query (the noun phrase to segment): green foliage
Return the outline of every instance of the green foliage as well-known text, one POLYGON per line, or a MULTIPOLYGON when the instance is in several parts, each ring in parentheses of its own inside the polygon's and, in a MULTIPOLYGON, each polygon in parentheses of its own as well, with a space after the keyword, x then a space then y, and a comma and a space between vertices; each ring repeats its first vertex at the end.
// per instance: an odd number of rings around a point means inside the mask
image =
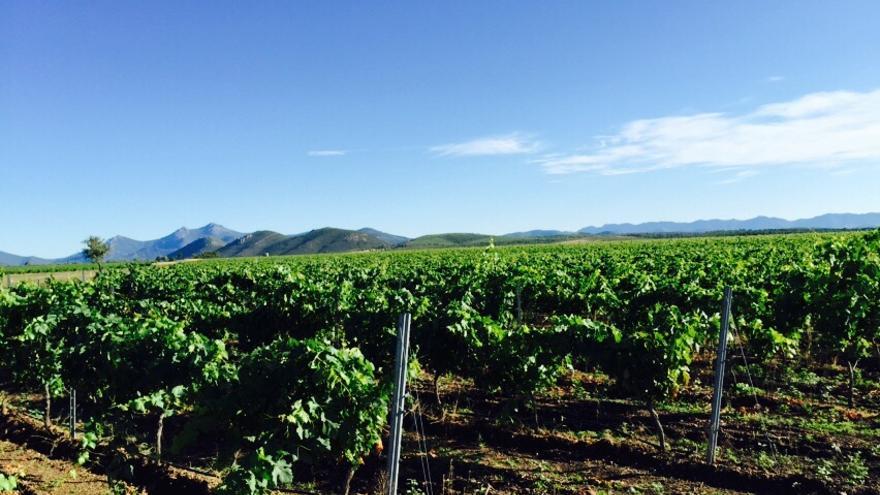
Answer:
POLYGON ((81 254, 94 263, 100 264, 108 253, 110 249, 109 243, 96 236, 91 236, 82 242, 85 246, 81 254))
POLYGON ((6 266, 0 267, 0 273, 7 274, 32 273, 52 273, 87 270, 95 270, 98 266, 93 263, 66 263, 64 264, 42 264, 34 265, 6 266))
POLYGON ((838 479, 843 481, 846 485, 855 487, 862 486, 869 476, 869 469, 862 458, 860 452, 856 452, 839 459, 822 459, 816 468, 816 473, 820 479, 826 482, 831 483, 838 479))
POLYGON ((0 493, 11 493, 16 491, 18 485, 16 476, 8 476, 0 472, 0 493))
POLYGON ((613 376, 617 377, 617 385, 626 391, 650 403, 664 399, 676 393, 680 387, 686 386, 690 380, 690 371, 689 366, 692 361, 699 332, 704 323, 698 315, 682 313, 676 306, 666 308, 656 305, 643 312, 638 319, 631 323, 634 328, 625 330, 619 345, 615 346, 605 359, 604 368, 613 376))
POLYGON ((742 382, 738 382, 734 384, 733 389, 734 393, 741 396, 747 396, 760 395, 764 394, 764 390, 760 388, 751 386, 749 384, 742 382))
POLYGON ((778 462, 775 456, 767 453, 761 450, 755 458, 756 465, 760 467, 764 470, 770 472, 777 466, 778 462))
POLYGON ((388 403, 388 387, 383 387, 375 378, 373 365, 365 359, 358 349, 336 348, 323 341, 312 339, 306 340, 284 339, 255 350, 243 360, 237 381, 231 382, 225 395, 236 408, 232 413, 237 434, 243 439, 256 438, 256 443, 290 451, 299 459, 313 463, 330 462, 339 457, 351 466, 360 465, 362 458, 379 442, 388 403))
POLYGON ((820 247, 820 263, 815 268, 809 295, 809 302, 815 309, 813 321, 820 339, 825 343, 825 349, 841 355, 850 362, 856 362, 869 354, 872 343, 880 341, 880 230, 867 235, 829 241, 820 247))
POLYGON ((461 368, 476 379, 478 386, 494 392, 503 391, 520 399, 531 399, 534 394, 552 385, 567 367, 571 357, 568 352, 560 352, 556 337, 561 332, 554 327, 542 328, 510 323, 506 326, 486 317, 470 314, 450 327, 450 332, 463 340, 467 354, 463 355, 465 363, 461 368))
POLYGON ((416 479, 411 478, 407 480, 406 486, 404 494, 408 495, 425 495, 425 492, 416 479))
POLYGON ((207 436, 220 448, 219 466, 229 468, 224 490, 266 490, 287 483, 295 467, 357 467, 378 441, 386 418, 398 314, 412 312, 412 359, 434 373, 454 373, 508 399, 531 404, 569 368, 605 373, 622 395, 651 404, 662 402, 689 385, 693 356, 717 342, 722 288, 734 288, 733 323, 759 361, 812 348, 820 359, 862 359, 879 340, 880 233, 862 233, 607 243, 589 245, 418 251, 187 263, 163 267, 131 265, 104 271, 93 283, 20 284, 0 294, 0 378, 21 389, 41 393, 47 383, 53 395, 72 387, 88 406, 85 456, 103 443, 133 453, 155 442, 162 419, 174 418, 175 428, 165 432, 173 451, 183 451, 207 436))
POLYGON ((266 454, 265 449, 260 447, 241 463, 236 463, 225 477, 222 484, 215 492, 221 495, 258 495, 268 493, 273 489, 280 487, 293 481, 292 464, 286 459, 292 457, 287 452, 279 451, 272 455, 266 454))

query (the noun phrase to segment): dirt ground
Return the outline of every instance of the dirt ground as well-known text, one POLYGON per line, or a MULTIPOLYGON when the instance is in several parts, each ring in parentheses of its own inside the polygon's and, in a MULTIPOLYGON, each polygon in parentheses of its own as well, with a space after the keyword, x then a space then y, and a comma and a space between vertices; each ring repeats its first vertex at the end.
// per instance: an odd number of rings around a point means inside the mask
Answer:
MULTIPOLYGON (((436 403, 430 374, 414 382, 410 395, 423 423, 416 429, 415 413, 406 417, 400 493, 464 495, 515 494, 765 494, 880 495, 880 387, 877 370, 865 371, 858 386, 856 407, 847 407, 846 372, 840 367, 771 366, 751 369, 754 381, 747 384, 742 369, 734 366, 723 409, 717 466, 705 464, 711 373, 710 363, 695 363, 694 383, 673 400, 658 408, 670 449, 661 453, 653 420, 641 405, 615 395, 605 376, 574 372, 531 406, 512 406, 511 398, 487 394, 455 376, 441 379, 441 405, 436 403)), ((0 426, 0 472, 22 475, 23 493, 107 493, 106 478, 73 465, 75 447, 54 449, 53 440, 42 439, 39 418, 29 418, 22 427, 0 426)), ((210 474, 202 477, 167 466, 142 468, 135 484, 144 493, 205 493, 220 480, 207 466, 195 466, 210 474)), ((373 454, 355 476, 353 488, 356 493, 382 493, 386 459, 373 454)), ((290 488, 306 493, 333 493, 337 488, 332 468, 290 488)), ((189 459, 177 459, 178 463, 190 464, 189 459)))
POLYGON ((27 494, 54 495, 87 495, 109 493, 108 483, 106 477, 97 475, 69 461, 50 458, 36 451, 24 446, 0 439, 0 472, 17 477, 20 488, 20 493, 27 494))
MULTIPOLYGON (((447 493, 662 494, 722 494, 745 493, 768 494, 880 494, 880 392, 876 371, 865 373, 859 386, 857 407, 846 407, 846 374, 841 367, 827 366, 808 369, 798 366, 751 367, 754 381, 747 386, 743 368, 735 366, 723 412, 716 467, 706 465, 706 431, 711 393, 710 363, 697 363, 695 383, 673 401, 661 407, 660 414, 670 448, 660 453, 654 422, 643 406, 613 396, 604 378, 576 373, 559 387, 537 401, 534 409, 511 410, 505 398, 486 396, 465 382, 450 378, 442 387, 442 406, 436 406, 430 381, 418 381, 414 392, 420 398, 432 483, 447 493)), ((405 453, 406 477, 415 488, 425 480, 414 426, 410 418, 405 453)))

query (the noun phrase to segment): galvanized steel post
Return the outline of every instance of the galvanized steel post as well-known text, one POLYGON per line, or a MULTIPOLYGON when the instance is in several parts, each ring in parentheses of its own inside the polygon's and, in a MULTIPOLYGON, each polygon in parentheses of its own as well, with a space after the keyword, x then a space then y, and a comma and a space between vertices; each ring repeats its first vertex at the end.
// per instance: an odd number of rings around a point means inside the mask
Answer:
POLYGON ((76 412, 77 408, 76 389, 71 388, 69 392, 69 426, 70 432, 72 439, 76 440, 76 430, 77 414, 76 412))
POLYGON ((715 373, 714 388, 712 402, 712 408, 708 432, 707 463, 711 465, 715 464, 715 456, 717 448, 717 442, 720 425, 720 414, 727 348, 727 340, 729 328, 729 322, 732 298, 732 290, 729 286, 724 289, 724 298, 722 306, 720 335, 715 364, 715 373))
POLYGON ((398 334, 395 363, 395 385, 390 422, 391 426, 391 435, 389 439, 388 468, 388 495, 396 495, 397 491, 403 422, 405 411, 406 379, 408 364, 409 339, 411 322, 411 314, 405 313, 400 315, 397 328, 398 334))

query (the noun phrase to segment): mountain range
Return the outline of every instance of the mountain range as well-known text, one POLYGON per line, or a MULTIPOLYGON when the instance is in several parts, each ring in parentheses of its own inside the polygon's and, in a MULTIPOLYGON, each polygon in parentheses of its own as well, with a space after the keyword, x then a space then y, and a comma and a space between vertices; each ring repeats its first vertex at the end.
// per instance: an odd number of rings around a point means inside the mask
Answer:
MULTIPOLYGON (((533 230, 497 236, 474 233, 451 233, 426 235, 413 239, 368 228, 350 230, 327 227, 293 235, 288 235, 266 230, 249 233, 241 233, 214 223, 195 229, 181 228, 164 237, 154 240, 142 241, 120 236, 110 237, 107 261, 154 260, 158 258, 183 259, 214 252, 220 257, 264 256, 359 251, 395 248, 429 248, 485 245, 494 240, 495 244, 510 244, 544 242, 556 242, 587 237, 612 235, 617 236, 663 234, 693 234, 738 231, 856 229, 880 227, 880 213, 850 214, 828 214, 806 219, 792 220, 761 216, 746 220, 700 220, 692 222, 652 222, 636 224, 607 224, 596 227, 586 227, 575 232, 555 230, 533 230)), ((85 262, 85 257, 80 253, 57 259, 20 256, 0 251, 0 265, 47 264, 85 262)))
MULTIPOLYGON (((200 228, 190 229, 183 227, 166 236, 155 240, 141 241, 122 236, 116 236, 108 239, 109 249, 106 259, 111 261, 153 260, 159 257, 164 257, 200 239, 213 239, 220 242, 224 245, 245 235, 214 223, 210 223, 200 228)), ((80 252, 56 261, 67 262, 87 262, 86 258, 80 252)))
POLYGON ((872 213, 858 214, 842 213, 840 214, 827 214, 805 219, 789 220, 773 217, 760 216, 746 220, 700 220, 686 223, 678 222, 652 222, 636 224, 608 224, 598 227, 588 227, 578 230, 579 233, 592 235, 601 234, 617 234, 615 235, 674 233, 690 234, 731 231, 807 229, 852 229, 871 228, 880 226, 880 213, 872 213))
MULTIPOLYGON (((228 257, 307 254, 354 251, 360 251, 393 247, 397 245, 367 231, 373 229, 364 229, 356 231, 326 227, 300 234, 289 236, 270 231, 259 231, 245 235, 233 241, 216 251, 219 257, 228 257)), ((383 237, 390 238, 398 237, 376 231, 383 237)))
POLYGON ((56 260, 42 258, 30 256, 21 256, 1 251, 0 252, 0 266, 34 265, 56 263, 56 260))

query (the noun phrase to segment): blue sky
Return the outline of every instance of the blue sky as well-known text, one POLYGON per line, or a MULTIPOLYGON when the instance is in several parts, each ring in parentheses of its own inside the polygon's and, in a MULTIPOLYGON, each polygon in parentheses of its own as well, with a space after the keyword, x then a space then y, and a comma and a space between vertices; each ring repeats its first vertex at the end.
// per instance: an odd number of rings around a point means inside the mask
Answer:
POLYGON ((705 2, 506 2, 71 2, 0 2, 0 190, 4 207, 0 222, 0 250, 26 255, 61 256, 76 251, 87 234, 154 239, 182 225, 194 227, 213 221, 243 231, 267 228, 289 234, 327 225, 349 228, 368 226, 403 235, 456 231, 499 233, 536 228, 574 229, 609 222, 749 217, 762 214, 795 218, 830 212, 880 210, 880 2, 705 2))

